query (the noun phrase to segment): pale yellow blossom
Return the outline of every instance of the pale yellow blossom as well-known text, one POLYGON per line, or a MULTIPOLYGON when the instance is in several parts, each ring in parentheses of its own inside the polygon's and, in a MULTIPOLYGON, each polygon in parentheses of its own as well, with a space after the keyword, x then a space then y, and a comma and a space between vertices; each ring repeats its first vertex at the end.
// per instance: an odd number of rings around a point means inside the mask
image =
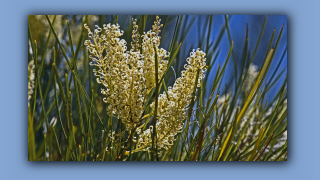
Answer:
MULTIPOLYGON (((184 121, 187 116, 187 110, 193 97, 192 96, 193 91, 197 73, 199 69, 199 76, 198 80, 197 87, 200 87, 200 82, 204 77, 204 73, 206 70, 206 62, 205 53, 199 49, 195 51, 191 52, 190 56, 187 60, 188 64, 184 65, 185 69, 182 73, 182 76, 177 79, 172 87, 168 87, 168 94, 164 93, 159 96, 157 124, 156 123, 157 137, 156 142, 159 149, 163 148, 168 149, 173 143, 175 135, 181 131, 184 125, 184 121), (169 96, 169 101, 167 96, 169 96)), ((152 139, 151 133, 153 128, 151 125, 150 128, 142 132, 138 129, 138 134, 140 134, 137 145, 137 149, 142 150, 148 151, 152 145, 152 139)), ((149 106, 154 110, 155 104, 153 103, 149 106)))
MULTIPOLYGON (((97 82, 102 84, 104 87, 100 92, 105 96, 103 100, 107 103, 107 110, 110 116, 114 116, 121 120, 125 125, 128 132, 141 122, 147 95, 156 86, 155 75, 155 59, 157 54, 158 66, 158 79, 161 79, 167 69, 168 63, 169 52, 160 47, 160 29, 162 26, 158 15, 151 30, 141 35, 141 42, 139 42, 140 38, 135 19, 133 23, 131 50, 127 50, 127 42, 119 37, 124 34, 119 25, 104 25, 103 29, 97 26, 93 33, 85 24, 90 40, 85 40, 85 44, 90 53, 91 60, 90 65, 95 66, 94 72, 97 82)), ((174 136, 182 130, 186 116, 186 112, 191 101, 193 99, 192 95, 198 71, 199 75, 197 86, 200 87, 200 81, 204 78, 204 74, 206 70, 206 62, 205 53, 199 49, 192 51, 187 61, 189 63, 185 65, 181 77, 177 79, 172 87, 168 87, 168 94, 164 93, 159 96, 157 124, 157 147, 167 149, 173 144, 174 136)), ((137 131, 139 138, 133 142, 137 142, 136 148, 133 152, 141 150, 148 151, 151 147, 152 141, 151 134, 153 126, 149 126, 151 127, 143 132, 139 127, 137 131)), ((153 102, 150 106, 154 112, 155 105, 153 102)))
POLYGON ((127 49, 127 42, 119 37, 124 34, 119 25, 104 25, 103 29, 97 26, 93 33, 86 24, 85 27, 88 31, 88 35, 90 39, 85 41, 85 44, 90 53, 91 60, 90 65, 98 67, 92 71, 94 71, 95 76, 97 76, 97 82, 103 84, 104 88, 100 92, 106 96, 102 99, 108 104, 107 109, 109 115, 114 115, 123 122, 128 130, 140 123, 142 117, 143 109, 147 94, 151 89, 155 87, 155 48, 157 53, 159 62, 159 77, 161 78, 165 71, 167 66, 167 60, 164 59, 170 56, 164 49, 157 47, 160 45, 159 28, 161 27, 159 17, 154 26, 154 31, 150 31, 143 35, 142 36, 142 54, 140 51, 138 28, 135 20, 133 24, 132 48, 129 52, 127 49))
POLYGON ((28 65, 28 108, 30 105, 30 100, 32 96, 34 88, 35 72, 34 68, 35 68, 34 62, 35 61, 31 60, 28 65))

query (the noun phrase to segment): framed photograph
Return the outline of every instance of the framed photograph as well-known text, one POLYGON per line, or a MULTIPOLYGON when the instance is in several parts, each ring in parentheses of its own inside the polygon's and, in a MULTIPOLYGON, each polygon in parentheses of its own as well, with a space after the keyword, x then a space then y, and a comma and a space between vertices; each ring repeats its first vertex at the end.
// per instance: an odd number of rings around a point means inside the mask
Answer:
POLYGON ((28 15, 28 161, 287 161, 287 16, 283 15, 28 15))

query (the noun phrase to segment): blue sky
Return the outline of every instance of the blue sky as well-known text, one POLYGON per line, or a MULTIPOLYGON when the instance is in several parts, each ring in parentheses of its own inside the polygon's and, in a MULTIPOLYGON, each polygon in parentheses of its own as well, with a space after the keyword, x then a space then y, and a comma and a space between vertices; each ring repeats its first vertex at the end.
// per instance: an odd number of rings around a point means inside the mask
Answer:
MULTIPOLYGON (((284 58, 281 63, 276 74, 277 75, 281 70, 285 69, 284 73, 271 91, 266 95, 267 99, 272 98, 279 89, 287 73, 286 66, 287 68, 287 57, 286 53, 287 39, 287 15, 268 15, 264 31, 258 48, 255 56, 253 60, 253 64, 258 66, 260 69, 267 51, 273 31, 275 28, 275 33, 271 47, 275 47, 282 25, 284 25, 283 32, 276 52, 268 73, 264 81, 269 81, 283 54, 284 54, 284 58)), ((248 50, 251 56, 253 52, 261 31, 265 17, 265 15, 234 15, 228 16, 229 20, 229 26, 231 39, 234 41, 234 47, 233 49, 237 65, 242 63, 243 52, 246 35, 247 24, 248 26, 248 50)), ((186 38, 182 43, 180 53, 178 57, 181 62, 189 56, 189 50, 198 48, 199 37, 202 39, 204 50, 206 46, 206 35, 208 31, 207 15, 201 15, 196 17, 195 21, 186 38), (205 33, 205 37, 201 35, 205 33)), ((230 46, 228 35, 226 30, 225 30, 221 40, 217 47, 220 48, 220 52, 208 79, 213 78, 220 61, 222 64, 225 62, 230 46)), ((224 15, 213 15, 209 44, 214 43, 216 41, 221 28, 225 23, 224 15)), ((225 77, 222 82, 222 84, 228 83, 228 79, 234 77, 234 65, 232 55, 227 66, 225 77)), ((176 16, 169 16, 174 19, 169 23, 164 31, 163 38, 172 37, 176 20, 176 16)), ((190 15, 183 20, 189 22, 191 22, 194 16, 190 15)), ((166 49, 169 43, 168 41, 164 41, 162 46, 166 49)), ((162 16, 162 22, 165 22, 165 16, 162 16)), ((240 70, 240 67, 238 67, 238 74, 240 70)), ((177 72, 178 77, 180 72, 177 72)), ((223 85, 221 91, 223 92, 223 85)), ((182 31, 187 29, 182 29, 182 31)))

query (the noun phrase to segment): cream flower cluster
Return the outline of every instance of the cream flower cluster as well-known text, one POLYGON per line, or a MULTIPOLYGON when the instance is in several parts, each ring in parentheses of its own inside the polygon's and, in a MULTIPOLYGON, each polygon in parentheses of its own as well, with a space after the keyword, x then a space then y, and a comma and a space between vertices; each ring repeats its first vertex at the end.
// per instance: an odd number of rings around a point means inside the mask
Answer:
POLYGON ((31 60, 28 65, 28 107, 30 106, 30 102, 29 102, 33 93, 34 86, 35 72, 34 68, 35 68, 34 62, 35 61, 31 60))
MULTIPOLYGON (((196 80, 197 73, 199 70, 199 76, 197 84, 197 87, 200 87, 200 81, 204 78, 204 74, 206 70, 206 62, 205 53, 199 49, 191 51, 190 57, 186 59, 188 63, 184 66, 185 70, 182 72, 182 76, 175 81, 173 87, 168 87, 168 94, 164 93, 159 96, 159 101, 157 112, 158 112, 156 128, 157 132, 157 148, 163 148, 167 150, 173 143, 175 135, 182 130, 187 115, 186 113, 192 99, 192 95, 194 87, 196 80)), ((137 150, 142 150, 147 151, 151 148, 152 144, 152 137, 151 133, 153 128, 151 125, 150 128, 142 132, 138 129, 138 134, 140 134, 137 144, 137 150)), ((154 102, 149 106, 154 110, 155 106, 154 102)))
POLYGON ((258 71, 258 66, 253 64, 251 64, 248 70, 248 74, 246 80, 245 79, 243 89, 245 93, 250 92, 251 89, 253 85, 254 84, 259 72, 258 71))
MULTIPOLYGON (((98 67, 94 71, 97 82, 102 84, 105 88, 100 91, 105 95, 103 100, 108 104, 107 109, 109 115, 114 115, 124 123, 128 131, 140 123, 143 113, 143 109, 148 93, 156 86, 155 75, 155 61, 156 55, 158 62, 158 77, 160 80, 167 68, 169 53, 160 47, 160 29, 162 26, 158 15, 151 30, 145 33, 140 37, 136 20, 133 23, 131 50, 127 51, 127 44, 125 40, 119 38, 123 33, 118 25, 104 25, 103 30, 97 26, 93 33, 86 24, 85 27, 88 31, 88 35, 90 39, 85 41, 85 44, 90 53, 91 60, 90 65, 98 67)), ((159 95, 157 121, 157 137, 156 141, 158 149, 168 149, 173 143, 175 135, 182 130, 187 115, 186 112, 191 101, 197 74, 199 72, 197 87, 200 87, 200 81, 204 78, 204 74, 206 70, 206 62, 205 53, 198 49, 192 51, 187 61, 189 63, 184 66, 185 70, 182 72, 182 76, 178 78, 172 87, 168 87, 168 94, 164 93, 159 95)), ((139 137, 134 152, 141 150, 148 151, 152 145, 152 138, 151 134, 153 126, 149 126, 151 127, 143 132, 139 127, 137 131, 139 137)), ((155 103, 150 104, 150 106, 154 112, 155 103)))
POLYGON ((90 65, 98 67, 92 71, 94 72, 97 82, 102 84, 105 88, 100 90, 105 96, 103 100, 108 104, 107 110, 110 116, 114 115, 123 122, 128 130, 140 123, 142 116, 144 104, 149 91, 155 87, 155 53, 157 53, 159 65, 159 79, 164 74, 168 62, 164 59, 170 56, 165 50, 158 47, 160 44, 159 30, 162 25, 160 25, 160 19, 157 17, 152 30, 141 36, 142 40, 142 47, 139 46, 139 40, 138 27, 135 20, 133 24, 132 47, 131 51, 127 51, 126 40, 118 38, 124 34, 119 25, 104 25, 102 30, 98 25, 92 33, 90 28, 85 24, 90 40, 86 40, 84 43, 89 51, 91 60, 90 65))
POLYGON ((158 74, 158 78, 161 79, 167 67, 168 61, 164 60, 164 59, 169 57, 169 53, 165 50, 163 48, 159 49, 160 41, 161 36, 158 36, 160 30, 159 30, 162 25, 160 22, 161 21, 158 16, 157 16, 153 26, 152 25, 153 30, 151 32, 151 30, 146 33, 142 36, 143 41, 142 44, 142 51, 144 63, 143 70, 145 74, 146 86, 148 90, 149 90, 156 86, 155 77, 155 50, 156 48, 158 63, 159 61, 158 74))

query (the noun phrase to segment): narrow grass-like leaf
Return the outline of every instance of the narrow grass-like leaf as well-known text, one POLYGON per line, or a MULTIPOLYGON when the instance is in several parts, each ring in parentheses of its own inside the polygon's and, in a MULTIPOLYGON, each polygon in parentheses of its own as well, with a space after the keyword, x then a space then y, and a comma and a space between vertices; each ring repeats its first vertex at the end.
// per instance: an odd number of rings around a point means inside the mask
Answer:
MULTIPOLYGON (((231 59, 233 59, 235 74, 234 72, 235 76, 235 83, 237 87, 238 82, 237 82, 238 80, 237 75, 238 77, 237 66, 236 60, 233 49, 232 51, 232 54, 233 58, 231 59)), ((232 41, 231 36, 228 23, 228 19, 226 15, 224 16, 225 18, 225 22, 228 35, 229 40, 229 44, 231 45, 233 40, 232 41)))
POLYGON ((63 54, 70 69, 73 69, 71 64, 62 45, 60 42, 60 41, 56 33, 50 20, 48 17, 48 15, 46 15, 47 20, 55 37, 57 41, 57 43, 58 43, 63 54))
POLYGON ((44 96, 43 95, 45 102, 43 103, 46 103, 48 94, 50 89, 50 87, 52 83, 54 77, 54 73, 52 70, 50 73, 49 81, 46 88, 44 96))
MULTIPOLYGON (((267 16, 265 16, 265 17, 262 28, 260 32, 260 34, 254 50, 249 63, 248 65, 250 66, 255 56, 257 50, 259 46, 262 35, 264 31, 265 25, 267 20, 267 16)), ((275 34, 273 34, 271 40, 272 43, 273 35, 275 34)), ((245 75, 247 75, 248 71, 248 68, 247 71, 245 75)), ((267 53, 269 50, 268 48, 267 53)))
MULTIPOLYGON (((45 122, 47 131, 49 127, 48 125, 47 118, 47 114, 45 110, 44 101, 42 94, 42 92, 40 84, 40 79, 39 77, 36 79, 38 82, 39 92, 41 101, 42 103, 41 102, 43 115, 44 116, 43 120, 38 122, 39 126, 37 128, 36 126, 36 131, 40 128, 43 122, 44 120, 45 122)), ((39 74, 37 75, 39 76, 39 74)))
POLYGON ((262 138, 263 138, 263 135, 264 129, 262 126, 260 129, 258 138, 255 144, 255 146, 250 156, 247 160, 248 161, 252 161, 256 153, 256 151, 258 148, 262 138))
MULTIPOLYGON (((247 128, 250 121, 250 119, 251 119, 259 104, 262 94, 262 92, 261 92, 257 99, 252 111, 251 112, 247 120, 246 121, 245 125, 242 130, 240 134, 240 137, 238 139, 237 144, 235 148, 233 153, 235 153, 235 152, 238 148, 240 144, 240 141, 243 140, 244 136, 244 133, 247 128)), ((241 123, 240 121, 239 123, 241 123)))
POLYGON ((208 31, 207 39, 206 52, 207 57, 208 57, 209 45, 210 36, 212 23, 212 15, 210 15, 210 17, 208 31))
POLYGON ((173 61, 180 49, 182 43, 181 42, 175 51, 170 59, 167 67, 161 78, 159 82, 163 81, 163 80, 165 76, 169 70, 173 61))
MULTIPOLYGON (((287 153, 287 148, 283 149, 285 150, 282 150, 280 154, 276 157, 274 161, 278 161, 280 158, 280 156, 281 158, 283 154, 287 153)), ((284 146, 285 148, 285 145, 284 146)), ((286 155, 285 154, 285 156, 286 156, 286 155)))
POLYGON ((190 30, 193 24, 196 19, 196 17, 198 16, 194 15, 187 27, 188 28, 184 28, 185 30, 181 39, 181 41, 185 41, 184 40, 188 34, 188 33, 190 30))
POLYGON ((83 93, 89 102, 92 106, 92 107, 96 114, 104 130, 106 130, 106 129, 99 115, 99 114, 96 109, 93 105, 92 101, 90 100, 87 94, 88 93, 86 93, 84 88, 80 82, 80 81, 76 75, 75 74, 73 70, 72 73, 75 78, 78 82, 80 86, 83 93))
POLYGON ((192 161, 196 161, 195 160, 199 151, 199 158, 201 155, 201 147, 204 135, 204 130, 205 126, 204 126, 198 131, 202 131, 201 132, 199 143, 192 159, 192 161))
MULTIPOLYGON (((179 23, 180 24, 181 24, 181 20, 182 18, 178 15, 175 27, 174 33, 170 44, 171 44, 170 47, 170 52, 172 52, 173 47, 175 39, 176 39, 176 35, 179 23), (179 21, 180 18, 180 23, 179 21)), ((172 58, 171 58, 171 54, 170 54, 170 58, 168 59, 174 59, 172 58)))
MULTIPOLYGON (((237 106, 235 117, 232 128, 230 129, 231 133, 230 138, 227 138, 224 143, 222 147, 222 149, 220 153, 221 153, 222 157, 224 157, 223 161, 225 161, 228 156, 229 151, 230 153, 231 148, 230 146, 232 142, 234 135, 237 129, 238 121, 237 123, 237 118, 239 114, 239 106, 237 106)), ((218 161, 220 158, 219 156, 219 158, 218 161)))
POLYGON ((34 161, 36 160, 35 147, 35 138, 33 126, 33 121, 30 110, 30 107, 28 107, 28 160, 30 161, 34 161))
POLYGON ((285 72, 286 68, 282 69, 281 71, 276 77, 270 84, 267 83, 266 87, 267 87, 265 91, 265 94, 271 90, 272 88, 278 81, 283 74, 285 72))
POLYGON ((160 37, 162 37, 162 35, 166 26, 167 22, 169 18, 169 15, 167 15, 165 22, 164 22, 162 30, 160 34, 160 37))
MULTIPOLYGON (((35 90, 33 96, 33 104, 32 117, 31 115, 32 121, 33 121, 35 113, 36 106, 37 92, 38 81, 37 78, 39 78, 38 75, 37 58, 36 60, 37 54, 37 44, 35 40, 35 45, 33 46, 35 46, 33 50, 34 54, 34 58, 35 70, 35 83, 34 88, 35 90)), ((30 35, 31 37, 31 33, 30 31, 30 35)), ((30 106, 31 108, 31 103, 30 106)))
POLYGON ((274 118, 276 114, 276 110, 277 111, 281 101, 285 92, 286 92, 286 88, 284 88, 282 93, 280 97, 279 95, 279 99, 276 106, 275 107, 275 108, 270 119, 266 125, 266 127, 265 131, 263 135, 266 136, 267 133, 270 132, 269 129, 271 125, 272 121, 274 118))
POLYGON ((155 59, 155 80, 156 84, 155 91, 155 105, 154 114, 153 125, 152 142, 153 155, 151 160, 153 161, 154 156, 157 161, 158 161, 157 144, 156 124, 156 122, 158 118, 157 114, 158 104, 159 89, 158 72, 158 60, 157 49, 154 43, 155 59))
POLYGON ((79 117, 80 123, 80 127, 82 135, 85 136, 85 133, 83 120, 80 101, 79 95, 77 82, 75 80, 74 83, 76 94, 77 104, 79 117))
POLYGON ((284 58, 287 51, 287 47, 286 47, 283 52, 280 60, 278 64, 271 77, 267 84, 268 87, 272 81, 280 66, 284 58))
POLYGON ((269 140, 265 147, 258 157, 257 157, 255 161, 259 160, 262 155, 266 149, 273 137, 274 133, 272 133, 272 135, 269 140))
POLYGON ((55 65, 55 62, 54 64, 53 62, 52 67, 56 76, 56 79, 58 83, 60 94, 62 98, 63 102, 63 104, 65 112, 65 116, 66 122, 69 122, 68 110, 68 106, 65 94, 64 93, 62 83, 61 83, 58 71, 55 65))
MULTIPOLYGON (((41 77, 42 73, 42 72, 44 64, 44 59, 45 59, 48 46, 52 31, 51 30, 50 28, 49 32, 46 42, 45 48, 43 53, 42 56, 41 64, 40 68, 40 72, 39 73, 41 77)), ((53 19, 52 25, 54 25, 56 18, 56 14, 53 19)))
POLYGON ((215 99, 210 108, 209 112, 207 113, 206 114, 203 121, 200 126, 199 130, 196 135, 194 139, 192 140, 190 144, 189 149, 187 152, 185 159, 188 160, 191 158, 191 153, 194 148, 195 147, 199 144, 198 143, 202 136, 202 132, 201 129, 204 129, 207 125, 209 122, 211 116, 212 116, 214 109, 214 108, 216 105, 216 103, 219 97, 219 95, 217 95, 215 99))
POLYGON ((47 136, 45 135, 47 135, 45 132, 44 137, 44 161, 48 161, 46 159, 46 152, 47 142, 46 144, 47 140, 47 136))
MULTIPOLYGON (((184 131, 185 131, 185 133, 183 137, 184 137, 182 142, 183 142, 181 149, 181 153, 182 151, 183 152, 184 145, 185 145, 184 143, 186 140, 188 133, 189 126, 190 122, 190 120, 192 113, 192 109, 194 105, 195 98, 194 98, 196 93, 198 81, 200 69, 198 69, 197 72, 195 79, 195 83, 194 88, 192 95, 192 97, 188 112, 187 120, 187 124, 184 131)), ((180 158, 181 160, 182 153, 181 154, 180 158)))
POLYGON ((257 91, 260 87, 263 81, 263 77, 266 73, 266 70, 269 65, 270 65, 271 61, 271 55, 273 52, 273 48, 270 52, 266 62, 263 67, 259 73, 258 77, 253 88, 250 93, 238 117, 238 120, 236 121, 240 121, 240 120, 244 114, 254 98, 257 91))

